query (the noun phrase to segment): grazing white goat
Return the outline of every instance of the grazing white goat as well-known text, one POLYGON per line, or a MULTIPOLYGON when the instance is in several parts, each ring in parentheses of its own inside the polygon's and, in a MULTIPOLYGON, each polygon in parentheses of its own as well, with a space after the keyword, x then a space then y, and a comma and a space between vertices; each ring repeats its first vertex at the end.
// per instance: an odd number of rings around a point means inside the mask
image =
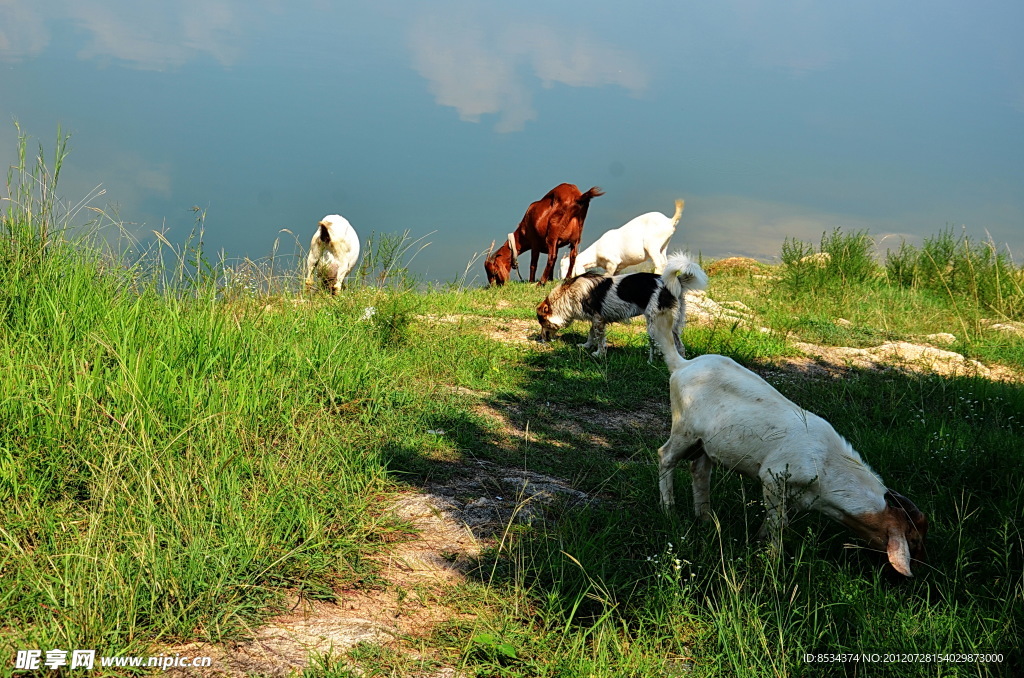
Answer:
POLYGON ((307 260, 306 286, 311 288, 315 285, 314 274, 315 272, 326 287, 335 295, 342 288, 345 278, 355 266, 359 258, 360 248, 358 236, 346 218, 336 215, 326 215, 319 223, 317 230, 312 239, 307 260))
POLYGON ((788 507, 797 510, 813 509, 847 526, 876 548, 887 553, 890 564, 902 575, 911 577, 911 560, 924 561, 927 519, 910 500, 888 489, 846 440, 824 419, 797 406, 756 374, 727 357, 708 354, 687 361, 673 349, 672 339, 661 332, 655 334, 670 370, 672 426, 670 439, 660 448, 659 481, 662 504, 667 510, 674 505, 673 470, 680 461, 690 460, 696 516, 706 520, 710 514, 710 475, 715 464, 762 480, 766 518, 759 535, 779 547, 788 507))
MULTIPOLYGON (((609 230, 577 257, 571 275, 579 275, 592 268, 601 268, 609 275, 614 275, 624 268, 637 265, 649 260, 653 263, 654 273, 661 275, 667 264, 667 252, 668 242, 674 233, 684 208, 684 200, 675 200, 675 213, 671 219, 663 214, 652 212, 638 216, 617 229, 609 230)), ((563 278, 568 277, 568 255, 560 261, 560 270, 563 278)))

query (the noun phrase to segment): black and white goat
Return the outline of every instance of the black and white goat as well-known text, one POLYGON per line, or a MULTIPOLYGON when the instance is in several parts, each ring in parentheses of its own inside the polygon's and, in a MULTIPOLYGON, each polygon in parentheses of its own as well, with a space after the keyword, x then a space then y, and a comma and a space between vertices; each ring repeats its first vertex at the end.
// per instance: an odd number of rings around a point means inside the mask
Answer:
POLYGON ((541 341, 550 341, 557 331, 569 326, 574 320, 589 320, 592 326, 584 348, 595 349, 594 356, 604 355, 606 348, 606 324, 613 322, 622 322, 641 315, 645 317, 650 338, 649 360, 653 361, 655 346, 655 326, 662 333, 673 337, 673 351, 682 356, 684 351, 680 336, 685 323, 685 303, 684 294, 687 290, 704 289, 708 279, 699 264, 682 253, 676 253, 669 257, 664 274, 640 273, 612 276, 593 271, 562 280, 537 307, 537 318, 541 328, 541 341))

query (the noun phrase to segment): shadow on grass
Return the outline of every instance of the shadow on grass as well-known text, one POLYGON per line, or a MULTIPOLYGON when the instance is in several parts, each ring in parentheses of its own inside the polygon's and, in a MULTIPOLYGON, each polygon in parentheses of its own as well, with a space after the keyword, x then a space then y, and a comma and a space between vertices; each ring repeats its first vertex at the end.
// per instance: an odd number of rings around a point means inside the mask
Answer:
POLYGON ((486 506, 489 518, 468 522, 483 540, 501 537, 501 545, 488 550, 470 573, 489 586, 518 587, 533 608, 517 621, 536 633, 561 624, 581 631, 612 613, 624 628, 672 636, 672 624, 687 619, 686 641, 717 657, 736 633, 766 634, 775 629, 794 668, 799 660, 794 649, 862 652, 1004 652, 1007 663, 983 669, 997 674, 1022 668, 1016 640, 1023 635, 1024 508, 1023 387, 984 380, 850 369, 842 378, 813 379, 797 368, 752 358, 742 347, 733 356, 763 376, 791 400, 829 420, 891 487, 912 498, 930 519, 929 564, 917 567, 918 578, 893 587, 881 577, 882 555, 871 553, 845 529, 815 514, 799 516, 789 529, 782 559, 774 561, 749 540, 760 524, 759 485, 719 469, 713 477, 713 501, 720 527, 692 524, 686 471, 679 471, 679 516, 664 516, 657 507, 656 456, 671 426, 664 364, 647 365, 644 338, 597 361, 570 343, 584 340, 580 334, 551 347, 526 351, 520 368, 524 376, 513 390, 466 394, 466 407, 441 412, 430 424, 450 436, 458 453, 450 460, 435 460, 410 447, 391 451, 393 467, 425 490, 448 492, 461 506, 486 506), (531 502, 531 488, 554 482, 562 488, 541 488, 547 495, 531 502), (739 617, 747 630, 727 629, 739 617))

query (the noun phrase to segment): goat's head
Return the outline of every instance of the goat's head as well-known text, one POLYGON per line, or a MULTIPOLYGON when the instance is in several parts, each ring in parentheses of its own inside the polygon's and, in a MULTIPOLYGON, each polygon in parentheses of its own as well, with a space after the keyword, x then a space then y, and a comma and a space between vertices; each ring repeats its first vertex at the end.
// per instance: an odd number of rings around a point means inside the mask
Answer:
POLYGON ((489 254, 484 263, 489 285, 501 286, 508 282, 513 268, 517 268, 518 253, 515 243, 514 234, 509 234, 507 241, 501 247, 489 254))
POLYGON ((565 283, 559 283, 539 305, 536 310, 537 319, 540 326, 540 340, 544 343, 553 339, 558 330, 568 327, 572 322, 572 318, 567 316, 572 314, 564 314, 564 303, 559 303, 567 290, 565 283))
POLYGON ((494 286, 500 286, 505 284, 509 280, 511 270, 510 253, 507 246, 503 245, 485 259, 484 265, 487 276, 488 284, 494 286))
POLYGON ((540 334, 540 341, 547 342, 552 339, 559 328, 552 324, 549 319, 553 315, 553 310, 549 302, 547 298, 537 306, 537 319, 541 327, 540 334))
POLYGON ((890 565, 903 576, 912 577, 911 561, 926 562, 925 542, 928 529, 928 521, 924 514, 907 498, 891 490, 887 490, 885 494, 886 507, 882 512, 853 517, 844 522, 867 539, 872 546, 886 553, 890 565))

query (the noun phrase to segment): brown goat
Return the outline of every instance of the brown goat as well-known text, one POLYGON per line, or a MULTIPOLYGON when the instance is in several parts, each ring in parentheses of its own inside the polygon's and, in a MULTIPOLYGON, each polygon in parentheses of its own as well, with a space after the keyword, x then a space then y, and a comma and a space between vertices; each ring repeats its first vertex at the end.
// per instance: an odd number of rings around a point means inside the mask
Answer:
POLYGON ((485 268, 489 284, 501 286, 507 282, 513 268, 517 268, 518 255, 528 250, 531 251, 530 282, 534 283, 538 260, 541 253, 546 251, 548 258, 539 284, 544 284, 552 278, 558 249, 566 245, 570 245, 569 266, 574 265, 585 220, 591 199, 604 194, 600 188, 593 187, 583 194, 576 185, 564 183, 555 187, 541 199, 531 204, 517 228, 500 248, 489 255, 485 261, 485 268))

